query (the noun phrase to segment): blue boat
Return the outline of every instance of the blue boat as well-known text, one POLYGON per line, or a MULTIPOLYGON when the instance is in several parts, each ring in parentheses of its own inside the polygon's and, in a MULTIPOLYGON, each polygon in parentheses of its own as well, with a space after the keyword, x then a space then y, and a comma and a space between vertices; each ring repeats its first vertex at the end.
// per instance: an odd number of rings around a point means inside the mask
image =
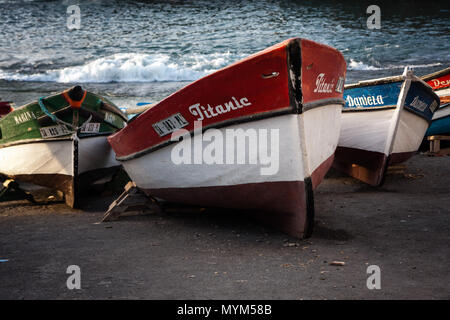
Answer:
POLYGON ((445 103, 447 104, 442 104, 435 113, 432 119, 432 122, 425 135, 427 136, 436 135, 443 135, 450 134, 450 103, 445 103))

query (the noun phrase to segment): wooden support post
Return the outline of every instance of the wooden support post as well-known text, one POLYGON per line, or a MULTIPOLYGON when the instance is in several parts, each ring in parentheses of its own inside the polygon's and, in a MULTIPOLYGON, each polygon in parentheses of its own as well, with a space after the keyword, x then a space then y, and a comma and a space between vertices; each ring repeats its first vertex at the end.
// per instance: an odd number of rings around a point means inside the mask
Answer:
POLYGON ((450 135, 434 135, 432 136, 428 136, 427 138, 430 142, 430 149, 429 154, 432 155, 449 155, 450 153, 450 148, 442 149, 440 147, 440 141, 450 141, 450 135))
POLYGON ((112 202, 102 219, 101 222, 117 220, 121 216, 129 216, 131 212, 143 211, 160 212, 161 209, 156 199, 147 196, 136 186, 134 182, 131 181, 127 183, 124 191, 116 200, 112 202))
POLYGON ((34 199, 33 195, 21 189, 18 183, 12 179, 6 179, 2 184, 2 188, 0 191, 0 198, 9 192, 17 192, 17 194, 34 204, 37 204, 36 200, 34 199))

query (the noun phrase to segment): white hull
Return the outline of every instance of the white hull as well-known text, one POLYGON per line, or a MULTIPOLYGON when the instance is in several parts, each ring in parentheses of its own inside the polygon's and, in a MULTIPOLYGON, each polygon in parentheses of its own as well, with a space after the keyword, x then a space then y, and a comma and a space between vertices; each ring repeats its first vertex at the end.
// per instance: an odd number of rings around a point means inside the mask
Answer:
MULTIPOLYGON (((311 177, 312 173, 325 161, 333 155, 336 148, 339 134, 341 105, 330 105, 310 110, 301 115, 291 114, 230 126, 218 129, 225 138, 227 129, 257 130, 266 129, 269 135, 272 129, 277 129, 279 133, 279 160, 277 173, 267 175, 261 174, 268 165, 246 163, 242 164, 236 163, 236 150, 233 164, 175 164, 171 159, 172 150, 176 143, 140 157, 122 162, 125 169, 135 183, 143 189, 184 188, 222 186, 281 181, 304 181, 306 177, 311 177)), ((257 154, 249 154, 256 149, 247 147, 246 151, 248 155, 257 157, 257 154)), ((275 152, 270 147, 270 138, 268 138, 268 154, 275 152)), ((203 142, 203 149, 209 143, 203 142)), ((227 154, 224 147, 223 155, 227 154)))
POLYGON ((13 145, 0 148, 0 173, 6 176, 12 177, 22 181, 30 182, 47 187, 53 187, 62 191, 66 194, 66 201, 69 205, 73 206, 75 200, 74 195, 75 190, 74 181, 84 174, 89 174, 100 169, 106 169, 120 166, 120 164, 115 158, 114 154, 107 141, 106 136, 93 136, 95 137, 75 138, 71 138, 64 140, 43 141, 13 145))
POLYGON ((446 107, 437 109, 437 110, 433 116, 432 120, 437 120, 446 117, 450 115, 450 106, 447 105, 446 107))
POLYGON ((58 174, 72 176, 74 175, 73 155, 74 151, 73 140, 62 140, 64 141, 41 142, 27 143, 0 148, 0 173, 10 176, 26 174, 30 175, 35 174, 58 174))
POLYGON ((398 119, 395 114, 396 108, 376 111, 342 112, 342 127, 339 140, 339 147, 358 149, 372 152, 381 153, 387 156, 397 153, 408 153, 417 151, 422 141, 429 124, 425 119, 407 110, 402 108, 398 119), (392 140, 389 140, 389 129, 396 127, 392 140))
MULTIPOLYGON (((196 205, 251 210, 259 219, 292 235, 301 238, 310 235, 314 218, 313 191, 331 166, 338 140, 340 126, 341 104, 318 107, 307 111, 302 114, 290 114, 214 129, 224 137, 229 129, 260 132, 266 129, 267 143, 259 145, 260 137, 256 151, 247 144, 246 151, 246 163, 238 164, 237 162, 225 164, 214 163, 190 164, 174 164, 171 152, 184 142, 178 142, 139 157, 121 162, 125 169, 137 186, 152 196, 170 201, 196 205), (261 148, 269 155, 278 153, 279 157, 270 158, 277 161, 276 167, 272 162, 250 164, 248 160, 253 157, 258 158, 261 148), (272 146, 271 130, 278 130, 278 138, 272 146), (277 170, 269 170, 271 174, 261 174, 268 166, 277 170)), ((234 159, 236 160, 236 149, 233 149, 234 159)), ((223 148, 223 154, 226 154, 225 142, 223 148)), ((205 148, 210 142, 202 144, 205 148)))
POLYGON ((446 88, 444 89, 436 90, 435 93, 440 97, 445 97, 450 96, 450 88, 446 88))
POLYGON ((398 126, 393 143, 391 154, 411 153, 416 152, 419 148, 423 140, 425 133, 429 126, 429 123, 423 118, 413 113, 403 109, 400 115, 398 126))
POLYGON ((343 112, 342 115, 342 124, 338 146, 341 147, 351 148, 365 150, 373 152, 384 153, 388 149, 387 146, 388 132, 394 120, 395 109, 387 109, 383 110, 373 111, 343 112))

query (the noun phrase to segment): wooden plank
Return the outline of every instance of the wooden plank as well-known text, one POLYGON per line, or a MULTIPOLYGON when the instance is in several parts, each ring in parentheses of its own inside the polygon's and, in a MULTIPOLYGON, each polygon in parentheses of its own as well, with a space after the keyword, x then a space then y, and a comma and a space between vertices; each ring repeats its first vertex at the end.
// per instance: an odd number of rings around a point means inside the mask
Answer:
POLYGON ((128 182, 124 189, 124 191, 117 199, 113 201, 104 215, 101 222, 112 221, 117 220, 121 216, 127 216, 132 215, 131 212, 141 211, 150 212, 160 212, 161 209, 158 203, 154 198, 146 196, 133 182, 128 182))
POLYGON ((438 153, 440 149, 440 140, 430 140, 430 153, 438 153))
POLYGON ((431 136, 427 137, 427 138, 429 141, 438 140, 450 141, 450 135, 435 135, 431 136))

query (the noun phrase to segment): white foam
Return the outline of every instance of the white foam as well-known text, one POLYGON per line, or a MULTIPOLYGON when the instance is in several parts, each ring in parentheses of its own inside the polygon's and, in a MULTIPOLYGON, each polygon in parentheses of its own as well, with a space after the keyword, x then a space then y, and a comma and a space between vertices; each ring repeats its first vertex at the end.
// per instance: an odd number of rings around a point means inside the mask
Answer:
POLYGON ((227 65, 233 62, 236 57, 228 53, 217 53, 206 55, 186 55, 176 61, 168 55, 162 54, 123 53, 97 59, 81 66, 74 66, 56 70, 51 70, 44 73, 28 74, 23 74, 9 73, 0 71, 0 78, 6 80, 29 81, 37 81, 67 83, 97 83, 120 82, 144 82, 167 81, 190 81, 195 80, 227 65))
POLYGON ((351 70, 380 70, 380 68, 379 68, 362 63, 364 62, 357 61, 353 59, 350 59, 350 63, 348 65, 348 69, 351 70))
POLYGON ((425 64, 419 64, 415 65, 411 64, 403 65, 388 65, 385 67, 377 67, 365 64, 365 63, 351 59, 350 58, 350 62, 348 65, 348 70, 381 70, 398 69, 402 69, 408 66, 409 67, 414 69, 415 68, 424 68, 438 66, 443 64, 438 62, 437 63, 425 64))

